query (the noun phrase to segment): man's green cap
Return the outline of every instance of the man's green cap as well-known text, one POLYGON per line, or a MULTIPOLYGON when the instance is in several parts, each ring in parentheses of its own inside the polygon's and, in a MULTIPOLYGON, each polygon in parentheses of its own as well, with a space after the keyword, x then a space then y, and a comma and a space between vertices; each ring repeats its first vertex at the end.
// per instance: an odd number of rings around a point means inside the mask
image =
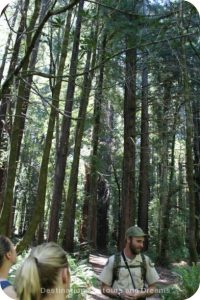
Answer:
POLYGON ((126 232, 126 237, 140 237, 147 236, 141 228, 137 226, 133 226, 129 228, 128 228, 126 232))

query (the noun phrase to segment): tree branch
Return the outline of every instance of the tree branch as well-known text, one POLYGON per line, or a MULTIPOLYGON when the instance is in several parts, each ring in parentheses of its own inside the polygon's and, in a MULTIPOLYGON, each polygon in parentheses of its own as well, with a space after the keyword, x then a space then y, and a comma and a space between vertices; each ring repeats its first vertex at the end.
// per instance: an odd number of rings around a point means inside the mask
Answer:
MULTIPOLYGON (((7 87, 9 85, 13 78, 15 76, 19 73, 24 64, 30 56, 36 42, 45 24, 51 16, 56 15, 60 13, 67 12, 65 11, 69 10, 75 6, 80 0, 74 0, 74 1, 67 5, 61 9, 54 10, 51 8, 47 13, 40 24, 36 30, 34 35, 28 48, 24 56, 17 67, 15 69, 9 76, 5 81, 0 91, 0 97, 1 99, 2 95, 7 87)), ((53 8, 55 4, 54 2, 53 6, 53 8)))
POLYGON ((173 15, 177 12, 179 11, 168 12, 170 13, 163 15, 144 15, 138 14, 125 10, 124 10, 107 5, 93 0, 87 0, 85 1, 91 3, 96 4, 103 7, 120 13, 123 14, 134 17, 147 18, 156 18, 156 20, 158 20, 162 19, 167 18, 173 15))
MULTIPOLYGON (((114 58, 120 55, 136 48, 145 48, 149 46, 161 43, 169 42, 170 40, 174 40, 185 37, 191 36, 197 34, 199 32, 194 32, 196 33, 191 33, 183 35, 175 36, 176 37, 167 38, 160 40, 154 41, 147 43, 128 48, 121 50, 106 58, 104 61, 97 65, 93 68, 88 71, 91 72, 97 69, 102 65, 100 64, 104 64, 114 58)), ((57 77, 63 78, 67 78, 70 76, 68 75, 56 76, 48 74, 41 72, 31 72, 28 74, 25 75, 28 76, 37 75, 46 78, 59 78, 57 77)), ((76 77, 84 76, 85 72, 80 72, 82 73, 78 73, 77 72, 76 77)))
POLYGON ((198 52, 190 38, 189 39, 189 43, 194 52, 200 61, 200 53, 198 52))

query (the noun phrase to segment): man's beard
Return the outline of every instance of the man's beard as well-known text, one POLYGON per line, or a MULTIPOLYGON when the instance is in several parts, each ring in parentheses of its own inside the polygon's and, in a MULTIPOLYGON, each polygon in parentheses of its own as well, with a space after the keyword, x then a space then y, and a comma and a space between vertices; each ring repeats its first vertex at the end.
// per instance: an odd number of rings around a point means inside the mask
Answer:
POLYGON ((130 245, 130 250, 133 255, 136 255, 140 253, 141 251, 141 249, 136 248, 132 245, 130 245))

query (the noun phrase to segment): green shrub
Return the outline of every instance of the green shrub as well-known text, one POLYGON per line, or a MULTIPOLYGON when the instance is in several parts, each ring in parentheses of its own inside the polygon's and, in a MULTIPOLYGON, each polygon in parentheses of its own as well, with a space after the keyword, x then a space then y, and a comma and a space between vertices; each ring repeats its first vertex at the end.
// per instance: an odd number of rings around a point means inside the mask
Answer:
POLYGON ((86 299, 86 295, 91 287, 97 283, 97 280, 92 269, 88 264, 86 259, 77 262, 76 259, 72 258, 73 257, 68 257, 70 267, 71 279, 70 291, 69 298, 73 300, 79 300, 86 299))
POLYGON ((182 300, 190 298, 191 296, 195 294, 198 289, 200 282, 200 267, 195 265, 192 266, 180 267, 174 269, 174 271, 179 277, 179 282, 171 287, 166 294, 161 295, 163 300, 182 300))

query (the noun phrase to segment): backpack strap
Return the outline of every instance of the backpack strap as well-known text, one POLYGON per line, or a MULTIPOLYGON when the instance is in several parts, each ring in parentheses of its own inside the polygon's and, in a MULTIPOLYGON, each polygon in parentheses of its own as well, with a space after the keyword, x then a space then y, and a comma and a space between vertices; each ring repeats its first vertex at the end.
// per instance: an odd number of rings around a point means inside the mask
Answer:
POLYGON ((3 290, 8 287, 12 285, 11 284, 9 281, 6 280, 2 280, 4 281, 0 281, 0 283, 2 290, 3 290))
POLYGON ((114 257, 113 271, 113 275, 112 282, 111 286, 113 286, 114 283, 117 279, 118 281, 119 275, 119 271, 121 259, 121 252, 117 252, 114 257))
POLYGON ((141 255, 142 260, 141 271, 143 280, 143 284, 145 288, 146 275, 147 267, 145 256, 142 252, 141 255))
POLYGON ((136 289, 135 283, 132 275, 127 261, 126 257, 124 253, 124 251, 122 251, 122 256, 125 264, 128 270, 132 283, 134 289, 136 289))

